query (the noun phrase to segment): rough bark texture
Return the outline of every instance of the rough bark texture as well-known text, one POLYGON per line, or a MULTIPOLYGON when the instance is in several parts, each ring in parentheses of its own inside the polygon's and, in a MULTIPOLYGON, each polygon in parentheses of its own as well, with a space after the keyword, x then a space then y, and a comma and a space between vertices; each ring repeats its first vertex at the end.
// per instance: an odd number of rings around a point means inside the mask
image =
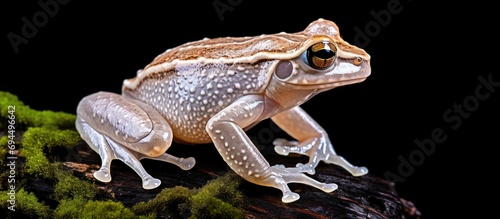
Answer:
MULTIPOLYGON (((302 196, 298 201, 286 204, 281 202, 281 192, 277 189, 259 186, 243 181, 239 187, 244 196, 246 217, 251 218, 387 218, 419 218, 420 214, 412 203, 399 197, 392 183, 369 174, 361 177, 354 177, 341 168, 334 165, 320 164, 312 177, 322 182, 334 182, 340 187, 332 193, 326 193, 311 187, 299 184, 290 184, 291 189, 302 196)), ((197 161, 196 167, 188 171, 184 171, 174 165, 151 160, 143 160, 144 167, 151 175, 160 179, 163 183, 159 188, 151 190, 144 190, 141 185, 141 180, 129 167, 119 161, 114 161, 111 168, 112 181, 106 184, 96 181, 104 192, 101 198, 111 198, 122 203, 126 206, 130 207, 139 202, 153 199, 162 189, 177 186, 184 186, 190 188, 200 188, 209 181, 225 174, 230 171, 212 145, 186 146, 175 144, 168 152, 176 156, 185 157, 194 156, 197 161)), ((73 169, 76 175, 82 178, 93 178, 92 173, 100 167, 100 157, 84 144, 74 154, 62 160, 67 168, 73 169)), ((284 157, 274 153, 271 147, 263 151, 271 164, 284 164, 292 167, 296 162, 305 162, 305 157, 284 157)))

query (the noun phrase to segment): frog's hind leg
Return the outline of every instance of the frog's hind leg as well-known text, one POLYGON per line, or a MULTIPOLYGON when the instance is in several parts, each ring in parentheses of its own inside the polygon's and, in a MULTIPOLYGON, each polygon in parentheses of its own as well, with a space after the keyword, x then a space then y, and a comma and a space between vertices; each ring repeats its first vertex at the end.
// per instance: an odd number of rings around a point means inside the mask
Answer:
POLYGON ((160 185, 160 181, 150 176, 145 170, 134 155, 134 153, 128 150, 108 137, 99 133, 85 122, 81 119, 78 119, 76 123, 77 128, 81 134, 82 138, 88 143, 90 147, 100 155, 102 162, 100 169, 94 173, 94 177, 98 180, 104 182, 111 182, 111 177, 110 166, 113 159, 118 159, 125 163, 135 171, 142 179, 144 188, 155 188, 160 185))
POLYGON ((116 94, 104 92, 100 92, 88 96, 82 99, 77 109, 77 119, 76 126, 83 139, 101 156, 102 162, 101 169, 94 174, 97 179, 104 182, 109 182, 111 179, 109 165, 114 158, 122 161, 134 170, 141 177, 144 189, 152 189, 158 187, 161 182, 147 173, 139 161, 144 158, 150 158, 175 164, 184 169, 188 169, 194 165, 194 159, 190 158, 184 159, 165 154, 172 142, 172 131, 169 125, 158 112, 149 106, 138 101, 127 99, 122 96, 116 94))

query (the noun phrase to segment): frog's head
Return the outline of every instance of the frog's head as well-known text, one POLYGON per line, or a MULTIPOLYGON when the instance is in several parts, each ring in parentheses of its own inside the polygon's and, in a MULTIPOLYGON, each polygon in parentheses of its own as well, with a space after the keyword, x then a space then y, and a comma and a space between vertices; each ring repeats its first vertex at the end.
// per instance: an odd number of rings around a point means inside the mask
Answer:
POLYGON ((370 63, 370 56, 362 49, 348 43, 340 37, 338 28, 336 24, 327 20, 320 19, 310 24, 304 31, 299 33, 307 36, 298 49, 293 52, 293 58, 282 59, 277 62, 274 69, 274 78, 279 81, 288 85, 292 85, 297 89, 326 89, 364 81, 370 74, 371 70, 370 63))

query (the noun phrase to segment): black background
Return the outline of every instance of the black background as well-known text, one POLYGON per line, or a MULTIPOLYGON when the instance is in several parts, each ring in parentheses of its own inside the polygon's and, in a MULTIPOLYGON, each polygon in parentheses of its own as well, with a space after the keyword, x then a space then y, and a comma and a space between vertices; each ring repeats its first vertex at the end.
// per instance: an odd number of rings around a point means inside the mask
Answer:
MULTIPOLYGON (((490 196, 495 197, 498 191, 498 184, 494 178, 498 171, 494 149, 499 146, 499 87, 484 100, 480 100, 467 112, 471 116, 461 119, 461 124, 444 120, 442 116, 456 104, 473 103, 476 87, 481 85, 478 76, 500 82, 497 66, 498 38, 495 33, 497 16, 493 6, 477 2, 442 6, 418 0, 388 0, 363 3, 358 1, 309 1, 272 3, 268 1, 234 1, 219 0, 200 3, 189 1, 174 4, 145 2, 119 3, 70 1, 59 7, 56 13, 37 28, 36 35, 27 39, 27 44, 19 45, 17 54, 7 37, 9 33, 22 36, 23 16, 30 20, 43 9, 34 1, 2 3, 2 72, 0 76, 0 90, 11 92, 33 108, 74 113, 79 100, 84 96, 97 91, 120 92, 122 81, 135 76, 137 70, 149 63, 155 56, 169 48, 204 37, 235 36, 248 36, 280 32, 299 32, 312 21, 321 17, 336 22, 345 40, 363 47, 372 57, 372 75, 363 83, 338 88, 315 97, 303 106, 328 132, 337 152, 356 165, 367 166, 371 173, 383 178, 389 173, 402 177, 405 182, 397 182, 396 187, 401 197, 414 202, 425 218, 439 218, 443 216, 457 216, 472 213, 478 216, 494 213, 493 204, 484 198, 490 196), (434 151, 424 156, 414 141, 430 138, 434 129, 443 130, 447 139, 435 145, 434 151), (400 3, 383 25, 373 16, 373 12, 381 14, 393 7, 389 3, 400 3), (368 41, 361 41, 356 28, 367 34, 365 27, 371 25, 368 41), (225 3, 230 10, 218 13, 212 2, 225 3), (411 170, 399 168, 402 162, 414 158, 411 170)), ((269 130, 266 122, 252 130, 252 135, 259 136, 259 130, 269 130)))

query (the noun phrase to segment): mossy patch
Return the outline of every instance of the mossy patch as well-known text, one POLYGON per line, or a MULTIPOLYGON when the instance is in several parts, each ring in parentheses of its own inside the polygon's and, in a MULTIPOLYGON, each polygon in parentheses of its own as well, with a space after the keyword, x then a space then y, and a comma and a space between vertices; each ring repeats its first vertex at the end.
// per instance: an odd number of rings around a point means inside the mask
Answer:
POLYGON ((49 150, 55 147, 64 147, 71 148, 76 146, 81 139, 77 132, 73 130, 62 130, 50 128, 35 127, 31 127, 23 134, 22 149, 20 155, 26 158, 27 173, 33 174, 36 176, 41 176, 47 178, 51 177, 54 173, 48 158, 44 153, 44 150, 48 149, 49 150))
MULTIPOLYGON (((76 115, 64 112, 56 112, 48 110, 44 110, 40 111, 32 109, 27 105, 18 99, 18 97, 8 92, 0 91, 0 118, 7 118, 9 114, 9 106, 15 107, 16 125, 20 126, 29 127, 44 127, 64 129, 73 129, 76 115)), ((8 123, 2 122, 0 125, 0 129, 8 123)))
MULTIPOLYGON (((6 149, 8 140, 10 140, 9 135, 15 135, 16 142, 15 155, 10 155, 20 158, 15 160, 15 181, 10 182, 4 180, 1 187, 10 189, 1 193, 6 194, 11 191, 9 186, 15 186, 15 199, 16 203, 14 208, 8 210, 16 215, 33 216, 39 218, 51 218, 54 211, 47 206, 40 199, 58 201, 76 197, 89 200, 95 196, 97 189, 91 182, 79 179, 72 174, 72 172, 64 171, 61 164, 51 159, 50 152, 55 148, 72 148, 78 145, 81 139, 74 126, 76 116, 65 112, 41 111, 34 110, 26 105, 15 96, 9 93, 0 91, 0 124, 0 136, 0 146, 5 150, 0 150, 1 155, 6 156, 8 152, 6 149), (50 197, 37 197, 34 193, 26 191, 24 187, 28 176, 33 176, 36 178, 43 178, 47 182, 52 183, 54 187, 54 195, 50 197), (15 128, 13 134, 7 134, 6 128, 7 120, 11 120, 15 121, 15 128), (9 107, 12 111, 8 112, 9 107)), ((9 172, 6 168, 2 167, 2 173, 9 172)), ((2 210, 7 210, 10 205, 6 205, 2 210)), ((1 204, 8 204, 6 201, 1 204)))
POLYGON ((87 201, 83 199, 79 198, 74 198, 76 199, 63 200, 56 210, 54 212, 54 218, 59 219, 74 218, 91 219, 95 218, 112 219, 118 218, 129 219, 133 219, 138 218, 142 219, 155 218, 154 215, 138 216, 134 214, 131 210, 123 206, 123 204, 109 200, 100 201, 94 200, 87 201))
POLYGON ((237 189, 240 183, 240 179, 235 173, 229 173, 225 175, 209 182, 200 189, 188 189, 184 187, 177 187, 164 189, 153 199, 147 202, 142 202, 135 205, 132 210, 139 214, 155 213, 167 218, 230 218, 244 218, 244 213, 242 209, 243 202, 242 193, 237 189))
POLYGON ((155 214, 165 215, 165 218, 185 218, 185 214, 186 215, 190 213, 189 205, 190 207, 190 202, 189 198, 196 192, 193 190, 191 190, 185 187, 175 186, 177 187, 163 189, 155 198, 147 202, 141 202, 136 204, 132 209, 136 213, 141 215, 150 214, 157 215, 155 214))
MULTIPOLYGON (((8 150, 7 151, 8 145, 8 140, 9 140, 7 135, 5 135, 0 137, 0 157, 4 158, 5 157, 6 157, 8 150)), ((0 164, 4 165, 2 164, 4 163, 3 159, 0 159, 0 164)))
MULTIPOLYGON (((0 191, 0 196, 2 201, 0 205, 3 209, 7 209, 14 205, 16 206, 11 208, 14 209, 13 213, 25 216, 29 216, 29 218, 50 218, 51 214, 50 208, 38 199, 33 193, 25 191, 22 187, 21 189, 15 193, 15 198, 11 198, 8 191, 0 191), (14 200, 16 203, 10 203, 5 200, 14 200)), ((16 216, 10 215, 14 218, 16 216)), ((8 210, 11 211, 11 209, 8 210)))
POLYGON ((58 169, 55 175, 58 180, 54 188, 54 195, 57 200, 62 200, 74 198, 80 198, 90 200, 94 198, 97 192, 97 189, 95 185, 91 183, 82 180, 65 171, 58 169))
POLYGON ((242 194, 238 189, 240 182, 240 177, 233 173, 229 173, 222 177, 216 179, 210 182, 199 190, 199 192, 191 197, 193 216, 195 216, 191 218, 244 218, 244 213, 241 208, 243 204, 243 198, 242 194))
POLYGON ((53 128, 35 127, 29 127, 27 131, 24 133, 22 143, 22 149, 20 155, 26 158, 27 173, 48 178, 55 175, 49 160, 43 150, 49 150, 55 147, 62 147, 71 148, 76 146, 81 139, 78 133, 73 130, 62 130, 53 128))

